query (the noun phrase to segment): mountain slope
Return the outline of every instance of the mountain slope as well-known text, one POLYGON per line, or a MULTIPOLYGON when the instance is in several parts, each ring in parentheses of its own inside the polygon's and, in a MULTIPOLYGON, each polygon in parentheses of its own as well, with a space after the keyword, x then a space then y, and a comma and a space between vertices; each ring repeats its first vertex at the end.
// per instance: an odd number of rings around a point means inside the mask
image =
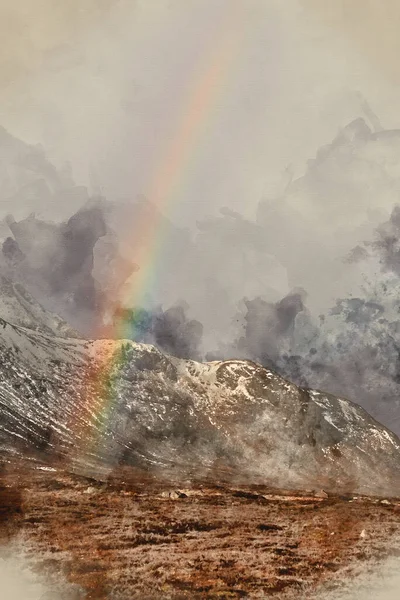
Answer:
POLYGON ((54 334, 61 337, 78 337, 78 333, 71 328, 65 321, 56 314, 44 309, 28 291, 21 285, 12 281, 0 273, 0 317, 7 320, 11 319, 14 324, 47 334, 54 334))
POLYGON ((70 468, 103 479, 118 465, 128 464, 159 476, 177 480, 209 479, 291 486, 300 488, 323 487, 328 490, 342 490, 373 494, 400 495, 400 443, 397 437, 375 421, 362 409, 349 401, 318 392, 298 388, 272 372, 248 361, 215 362, 202 364, 168 357, 153 347, 126 341, 89 341, 56 337, 11 324, 2 319, 0 330, 0 442, 3 456, 24 455, 53 463, 62 459, 70 468))

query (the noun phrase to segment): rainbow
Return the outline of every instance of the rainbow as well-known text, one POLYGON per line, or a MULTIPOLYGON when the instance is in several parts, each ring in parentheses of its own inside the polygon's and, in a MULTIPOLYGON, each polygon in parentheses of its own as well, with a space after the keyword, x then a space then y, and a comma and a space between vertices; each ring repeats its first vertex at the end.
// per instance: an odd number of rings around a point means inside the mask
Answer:
MULTIPOLYGON (((140 237, 151 243, 134 245, 132 258, 140 267, 131 279, 128 295, 124 302, 125 306, 144 307, 146 294, 153 286, 157 279, 158 259, 162 251, 165 235, 161 225, 162 214, 166 212, 171 213, 175 206, 184 195, 185 181, 190 168, 201 151, 203 134, 212 124, 217 109, 223 97, 227 92, 235 68, 239 64, 238 57, 245 39, 245 20, 242 13, 244 5, 241 1, 229 0, 216 40, 211 40, 209 47, 203 54, 182 101, 175 133, 160 162, 156 167, 144 194, 156 210, 149 213, 146 205, 135 222, 134 229, 140 232, 140 237)), ((88 373, 88 387, 86 413, 95 417, 97 434, 90 430, 91 426, 82 425, 79 437, 87 443, 96 443, 96 438, 100 435, 111 419, 116 395, 115 383, 117 374, 124 364, 124 348, 122 344, 118 351, 104 352, 100 358, 100 367, 88 373)), ((122 339, 127 336, 127 325, 123 316, 118 317, 109 324, 100 323, 97 338, 122 339)), ((131 322, 129 334, 132 338, 131 322)))

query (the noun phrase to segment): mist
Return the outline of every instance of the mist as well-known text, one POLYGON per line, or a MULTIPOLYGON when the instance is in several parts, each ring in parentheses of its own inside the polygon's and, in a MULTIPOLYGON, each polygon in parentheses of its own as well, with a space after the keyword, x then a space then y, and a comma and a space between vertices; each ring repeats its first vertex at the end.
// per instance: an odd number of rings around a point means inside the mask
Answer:
POLYGON ((338 590, 333 592, 321 592, 316 596, 322 600, 397 600, 400 580, 398 573, 399 563, 398 559, 390 558, 377 565, 370 566, 368 574, 364 566, 363 572, 353 579, 338 586, 338 590))
POLYGON ((11 544, 0 547, 0 576, 2 584, 2 597, 5 600, 78 600, 85 597, 81 589, 77 586, 66 581, 60 574, 48 573, 41 569, 32 557, 28 558, 21 550, 11 544))

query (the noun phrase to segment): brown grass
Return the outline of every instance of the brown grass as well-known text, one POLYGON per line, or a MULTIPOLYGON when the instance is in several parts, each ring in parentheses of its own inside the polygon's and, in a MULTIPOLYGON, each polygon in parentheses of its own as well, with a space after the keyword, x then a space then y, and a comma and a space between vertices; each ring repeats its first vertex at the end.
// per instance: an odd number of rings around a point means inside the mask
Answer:
POLYGON ((78 584, 86 591, 88 599, 139 600, 174 599, 300 598, 303 590, 311 591, 351 563, 375 557, 383 558, 391 553, 390 539, 400 531, 400 505, 394 500, 385 505, 378 499, 343 497, 316 498, 311 494, 287 492, 260 488, 242 489, 205 485, 185 490, 181 498, 171 499, 160 486, 139 478, 132 470, 114 474, 108 483, 100 484, 67 474, 14 468, 3 475, 0 491, 0 534, 3 540, 18 532, 31 555, 41 556, 41 567, 63 572, 71 582, 78 584), (364 529, 366 537, 359 537, 364 529))

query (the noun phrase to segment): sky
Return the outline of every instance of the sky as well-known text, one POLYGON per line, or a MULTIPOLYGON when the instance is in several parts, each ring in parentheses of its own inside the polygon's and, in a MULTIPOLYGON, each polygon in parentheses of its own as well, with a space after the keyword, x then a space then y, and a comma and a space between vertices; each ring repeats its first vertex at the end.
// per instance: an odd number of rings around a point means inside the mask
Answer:
POLYGON ((288 164, 297 176, 303 173, 306 160, 314 156, 319 145, 329 142, 343 125, 360 114, 360 95, 366 98, 384 125, 391 128, 400 127, 397 109, 400 99, 398 55, 400 43, 397 34, 400 9, 394 0, 341 0, 331 4, 314 0, 207 0, 121 0, 19 1, 3 0, 0 7, 0 28, 3 50, 0 60, 0 124, 26 142, 43 144, 50 158, 60 165, 70 160, 77 184, 86 184, 112 198, 133 198, 152 195, 155 182, 181 136, 185 115, 191 114, 194 124, 182 146, 179 161, 175 166, 172 209, 174 219, 188 223, 225 205, 252 217, 258 202, 276 189, 288 164), (208 85, 208 95, 198 107, 192 98, 203 90, 208 85))

